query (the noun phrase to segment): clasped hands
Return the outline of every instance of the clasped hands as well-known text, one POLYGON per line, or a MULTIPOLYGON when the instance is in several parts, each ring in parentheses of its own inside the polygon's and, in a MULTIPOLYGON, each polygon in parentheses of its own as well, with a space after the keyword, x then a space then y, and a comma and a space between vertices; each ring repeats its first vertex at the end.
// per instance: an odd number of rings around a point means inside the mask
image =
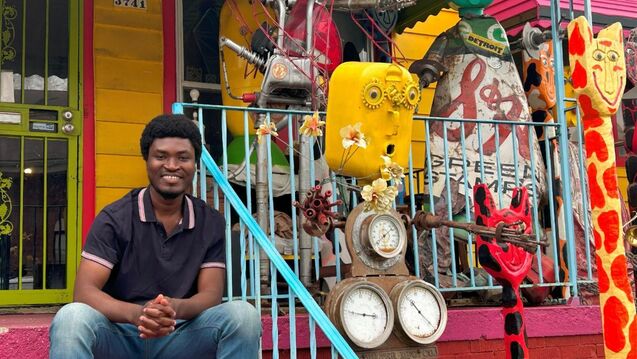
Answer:
POLYGON ((138 319, 137 326, 141 338, 147 339, 163 337, 171 333, 175 330, 176 319, 176 313, 169 298, 159 294, 156 298, 148 302, 142 307, 140 315, 138 319))

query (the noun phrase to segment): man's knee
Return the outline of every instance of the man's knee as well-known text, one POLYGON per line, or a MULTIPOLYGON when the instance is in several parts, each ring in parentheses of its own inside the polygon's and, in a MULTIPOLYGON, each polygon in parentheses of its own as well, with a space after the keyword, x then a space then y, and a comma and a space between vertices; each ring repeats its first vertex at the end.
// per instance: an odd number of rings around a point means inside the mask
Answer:
POLYGON ((84 327, 88 329, 94 328, 97 323, 105 317, 99 312, 93 308, 83 303, 71 303, 62 307, 56 314, 51 325, 51 333, 58 331, 67 335, 70 333, 76 332, 84 327))
POLYGON ((241 301, 232 301, 224 304, 224 309, 229 317, 239 328, 242 331, 247 335, 253 335, 260 336, 261 332, 261 317, 260 315, 254 306, 247 302, 241 301))

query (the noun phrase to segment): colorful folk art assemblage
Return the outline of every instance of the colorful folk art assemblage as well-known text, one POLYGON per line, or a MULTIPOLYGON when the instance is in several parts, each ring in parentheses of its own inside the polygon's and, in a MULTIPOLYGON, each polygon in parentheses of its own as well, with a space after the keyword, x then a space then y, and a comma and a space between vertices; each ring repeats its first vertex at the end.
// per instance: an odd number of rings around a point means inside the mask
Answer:
MULTIPOLYGON (((271 22, 266 14, 259 16, 242 16, 242 14, 253 14, 251 2, 237 1, 224 1, 219 17, 219 36, 227 38, 245 47, 250 49, 251 35, 261 26, 266 26, 271 22)), ((229 86, 233 95, 239 96, 245 93, 254 93, 260 89, 263 78, 263 74, 258 70, 258 66, 250 64, 234 52, 225 50, 223 54, 223 61, 219 61, 219 74, 226 72, 228 77, 222 75, 220 79, 222 88, 229 86)), ((228 128, 231 134, 243 142, 242 134, 247 130, 251 135, 255 133, 252 113, 248 117, 248 126, 244 130, 244 113, 239 111, 228 111, 226 115, 228 128)), ((240 99, 232 97, 228 91, 221 91, 222 103, 227 106, 247 107, 248 105, 240 99)))
POLYGON ((625 45, 626 66, 626 70, 627 76, 633 85, 637 85, 637 28, 631 30, 625 45))
POLYGON ((621 219, 621 209, 615 163, 615 153, 611 117, 617 111, 625 85, 626 66, 624 56, 622 26, 616 23, 600 31, 595 39, 590 26, 584 17, 579 17, 568 24, 569 62, 572 68, 572 83, 582 114, 587 157, 586 164, 589 181, 590 195, 599 281, 600 301, 606 358, 637 358, 637 325, 632 291, 627 275, 627 267, 621 219))
MULTIPOLYGON (((554 65, 552 40, 548 40, 538 45, 532 42, 532 33, 540 30, 531 26, 527 23, 524 28, 523 33, 523 39, 529 41, 523 41, 523 83, 529 106, 532 108, 532 118, 536 122, 554 123, 552 110, 556 102, 555 94, 554 65)), ((537 131, 542 131, 538 135, 538 139, 542 140, 546 137, 551 138, 555 138, 555 131, 553 127, 536 127, 537 131)))
MULTIPOLYGON (((502 285, 502 313, 504 320, 504 339, 506 358, 529 358, 529 353, 526 338, 526 332, 520 286, 531 268, 534 255, 519 247, 509 243, 496 242, 495 238, 489 238, 478 235, 476 241, 478 258, 484 269, 502 285)), ((528 191, 525 187, 517 187, 512 192, 512 198, 509 208, 497 209, 492 198, 491 192, 486 184, 476 184, 473 188, 473 195, 476 224, 485 226, 494 227, 501 223, 509 224, 520 222, 525 233, 531 233, 532 225, 528 191)))

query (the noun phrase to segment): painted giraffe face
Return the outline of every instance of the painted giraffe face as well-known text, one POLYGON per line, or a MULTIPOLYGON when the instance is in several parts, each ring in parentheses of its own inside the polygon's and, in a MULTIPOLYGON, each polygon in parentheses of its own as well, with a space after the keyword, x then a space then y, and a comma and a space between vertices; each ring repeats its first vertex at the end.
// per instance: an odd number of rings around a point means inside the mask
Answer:
POLYGON ((584 17, 579 17, 568 24, 569 48, 569 59, 572 70, 572 80, 573 88, 577 95, 584 94, 589 96, 594 108, 602 114, 612 115, 616 112, 619 105, 621 96, 625 87, 626 67, 623 47, 622 28, 621 24, 616 23, 600 31, 596 39, 592 36, 592 30, 584 17))
MULTIPOLYGON (((530 47, 526 48, 526 42, 523 54, 523 67, 524 87, 530 107, 535 110, 542 109, 551 109, 555 104, 555 91, 554 70, 552 40, 543 43, 537 48, 530 47)), ((531 30, 530 24, 526 23, 524 31, 526 32, 531 30)))
POLYGON ((626 70, 628 78, 633 84, 633 85, 637 85, 637 28, 634 28, 630 33, 625 45, 626 66, 626 70))

